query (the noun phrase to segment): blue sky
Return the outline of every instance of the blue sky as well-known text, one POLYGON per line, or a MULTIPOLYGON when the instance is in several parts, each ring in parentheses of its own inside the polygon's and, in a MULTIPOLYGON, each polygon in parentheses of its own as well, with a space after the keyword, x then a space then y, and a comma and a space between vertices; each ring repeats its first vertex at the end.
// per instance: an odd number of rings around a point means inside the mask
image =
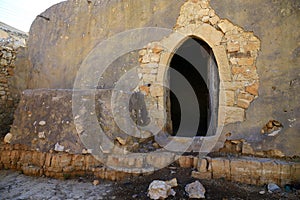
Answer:
POLYGON ((0 0, 0 21, 5 23, 16 28, 25 32, 28 32, 31 24, 37 15, 38 15, 44 11, 51 6, 59 2, 64 1, 62 0, 0 0))

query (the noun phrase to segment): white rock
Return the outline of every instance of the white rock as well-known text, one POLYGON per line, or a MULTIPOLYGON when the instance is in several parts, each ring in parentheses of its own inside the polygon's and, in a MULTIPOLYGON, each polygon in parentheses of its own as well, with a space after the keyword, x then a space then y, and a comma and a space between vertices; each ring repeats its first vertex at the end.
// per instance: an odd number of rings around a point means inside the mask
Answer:
POLYGON ((55 146, 54 150, 60 152, 64 151, 64 146, 63 146, 58 143, 56 143, 55 146))
MULTIPOLYGON (((171 185, 168 184, 164 181, 155 180, 149 185, 148 192, 148 197, 150 197, 150 199, 165 199, 169 196, 171 195, 175 196, 176 192, 172 189, 171 185)), ((176 182, 177 184, 177 181, 176 182)))
POLYGON ((258 193, 262 195, 265 194, 265 190, 263 190, 258 193))
POLYGON ((45 121, 41 121, 40 120, 39 125, 43 126, 47 124, 46 123, 45 121))
POLYGON ((4 143, 8 144, 11 143, 11 140, 13 136, 11 133, 7 133, 5 137, 4 138, 4 143))
POLYGON ((268 134, 268 136, 274 136, 278 135, 281 130, 281 127, 280 129, 272 132, 273 133, 268 134))
POLYGON ((185 190, 188 194, 190 199, 191 198, 195 198, 199 199, 201 198, 205 198, 205 193, 206 191, 204 187, 199 181, 196 181, 190 184, 186 185, 185 190))
POLYGON ((39 132, 38 135, 39 138, 41 139, 45 139, 45 133, 43 132, 39 132))

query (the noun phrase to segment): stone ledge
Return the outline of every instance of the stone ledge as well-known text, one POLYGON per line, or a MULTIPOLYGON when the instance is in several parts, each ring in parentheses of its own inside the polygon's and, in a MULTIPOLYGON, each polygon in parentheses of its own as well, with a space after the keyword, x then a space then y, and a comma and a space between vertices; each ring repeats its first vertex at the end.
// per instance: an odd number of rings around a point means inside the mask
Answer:
MULTIPOLYGON (((251 157, 242 156, 240 157, 228 157, 204 158, 198 162, 200 165, 198 165, 197 170, 192 173, 192 177, 200 179, 211 179, 225 178, 226 180, 249 184, 256 185, 263 185, 272 182, 282 186, 292 182, 296 182, 300 180, 300 162, 295 162, 276 159, 251 157), (207 163, 206 168, 201 167, 201 161, 202 162, 207 163)), ((193 161, 191 161, 188 167, 193 167, 193 161)), ((184 166, 187 167, 186 162, 184 166)))
MULTIPOLYGON (((231 181, 257 185, 261 185, 272 182, 281 185, 300 180, 300 162, 295 162, 269 158, 262 158, 242 156, 238 157, 205 157, 201 159, 197 156, 187 156, 177 155, 165 152, 148 154, 145 160, 143 157, 134 157, 127 155, 113 155, 110 159, 114 158, 114 168, 122 171, 115 170, 105 166, 98 160, 89 154, 71 154, 63 152, 58 153, 38 152, 23 145, 0 145, 0 169, 12 169, 22 171, 24 174, 34 176, 44 176, 62 179, 84 175, 93 175, 98 178, 116 181, 129 177, 151 173, 169 164, 173 158, 177 159, 177 163, 180 167, 197 169, 192 174, 193 178, 206 179, 213 179, 224 178, 231 181)), ((105 163, 106 158, 102 159, 105 163)))

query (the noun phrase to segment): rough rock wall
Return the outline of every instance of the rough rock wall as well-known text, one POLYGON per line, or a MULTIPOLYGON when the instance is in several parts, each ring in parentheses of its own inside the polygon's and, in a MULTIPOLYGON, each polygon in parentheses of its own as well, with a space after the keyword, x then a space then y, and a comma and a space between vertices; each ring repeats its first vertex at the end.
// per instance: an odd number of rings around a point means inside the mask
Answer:
MULTIPOLYGON (((5 135, 8 132, 13 121, 13 114, 19 100, 19 86, 16 80, 19 74, 16 68, 17 63, 21 65, 22 59, 16 61, 17 57, 17 53, 21 55, 24 51, 24 48, 26 44, 27 35, 24 33, 6 25, 7 24, 0 23, 0 137, 5 135)), ((24 80, 22 77, 20 80, 24 80)))
MULTIPOLYGON (((254 148, 259 151, 278 149, 288 156, 300 155, 299 143, 300 139, 299 132, 300 128, 299 117, 300 110, 299 103, 299 89, 300 85, 299 74, 299 41, 300 35, 299 26, 300 20, 299 1, 295 0, 263 0, 227 0, 223 1, 211 0, 211 6, 221 18, 225 18, 249 31, 253 31, 261 42, 261 49, 257 61, 257 68, 260 80, 259 93, 259 98, 254 101, 246 112, 246 121, 225 126, 224 134, 231 132, 229 139, 245 139, 254 148), (268 121, 273 119, 278 120, 283 125, 283 129, 274 137, 261 135, 261 130, 268 121)), ((42 17, 38 17, 31 27, 28 53, 31 71, 30 88, 72 88, 77 69, 82 61, 93 47, 99 42, 117 33, 127 29, 148 26, 154 26, 172 28, 175 24, 180 8, 184 1, 170 1, 166 0, 144 1, 135 0, 95 1, 77 1, 73 0, 59 4, 42 13, 42 17)))

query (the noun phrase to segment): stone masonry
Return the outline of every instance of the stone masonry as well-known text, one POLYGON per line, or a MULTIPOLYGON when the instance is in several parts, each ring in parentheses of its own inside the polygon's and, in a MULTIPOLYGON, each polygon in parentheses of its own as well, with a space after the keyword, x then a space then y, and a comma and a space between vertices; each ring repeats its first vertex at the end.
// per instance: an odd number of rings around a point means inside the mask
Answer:
POLYGON ((8 132, 13 121, 13 114, 19 100, 19 98, 12 90, 12 77, 14 76, 16 55, 20 47, 24 47, 26 45, 26 41, 27 35, 19 31, 14 30, 10 27, 3 25, 5 24, 0 24, 0 136, 4 136, 8 132))
POLYGON ((219 71, 220 81, 219 112, 219 125, 224 125, 236 122, 241 122, 245 120, 245 111, 253 100, 258 97, 259 79, 256 68, 256 61, 260 47, 260 40, 251 32, 247 32, 242 28, 233 24, 228 19, 221 19, 210 6, 208 0, 188 0, 182 7, 172 34, 158 42, 153 42, 140 51, 140 66, 138 70, 140 81, 139 90, 147 96, 149 110, 151 110, 152 118, 157 123, 159 127, 163 126, 162 122, 166 116, 166 105, 165 92, 163 87, 166 82, 168 66, 174 52, 188 37, 197 37, 204 41, 211 47, 216 58, 219 71))
POLYGON ((25 175, 40 176, 44 175, 50 177, 66 179, 72 177, 89 174, 99 178, 113 180, 120 180, 127 177, 150 173, 164 165, 169 161, 171 156, 176 156, 178 166, 185 168, 195 168, 191 176, 198 179, 213 179, 224 178, 228 180, 244 183, 258 185, 262 185, 273 182, 283 186, 285 184, 298 181, 300 177, 300 163, 298 162, 279 160, 268 158, 236 157, 205 157, 201 159, 193 156, 182 156, 166 153, 149 153, 146 158, 123 155, 111 155, 107 157, 107 161, 113 169, 103 165, 103 163, 90 154, 71 154, 64 152, 40 152, 32 150, 24 145, 2 145, 0 151, 0 169, 13 169, 22 171, 25 175), (122 171, 116 171, 114 168, 122 169, 122 171), (133 170, 136 166, 139 170, 133 170))

